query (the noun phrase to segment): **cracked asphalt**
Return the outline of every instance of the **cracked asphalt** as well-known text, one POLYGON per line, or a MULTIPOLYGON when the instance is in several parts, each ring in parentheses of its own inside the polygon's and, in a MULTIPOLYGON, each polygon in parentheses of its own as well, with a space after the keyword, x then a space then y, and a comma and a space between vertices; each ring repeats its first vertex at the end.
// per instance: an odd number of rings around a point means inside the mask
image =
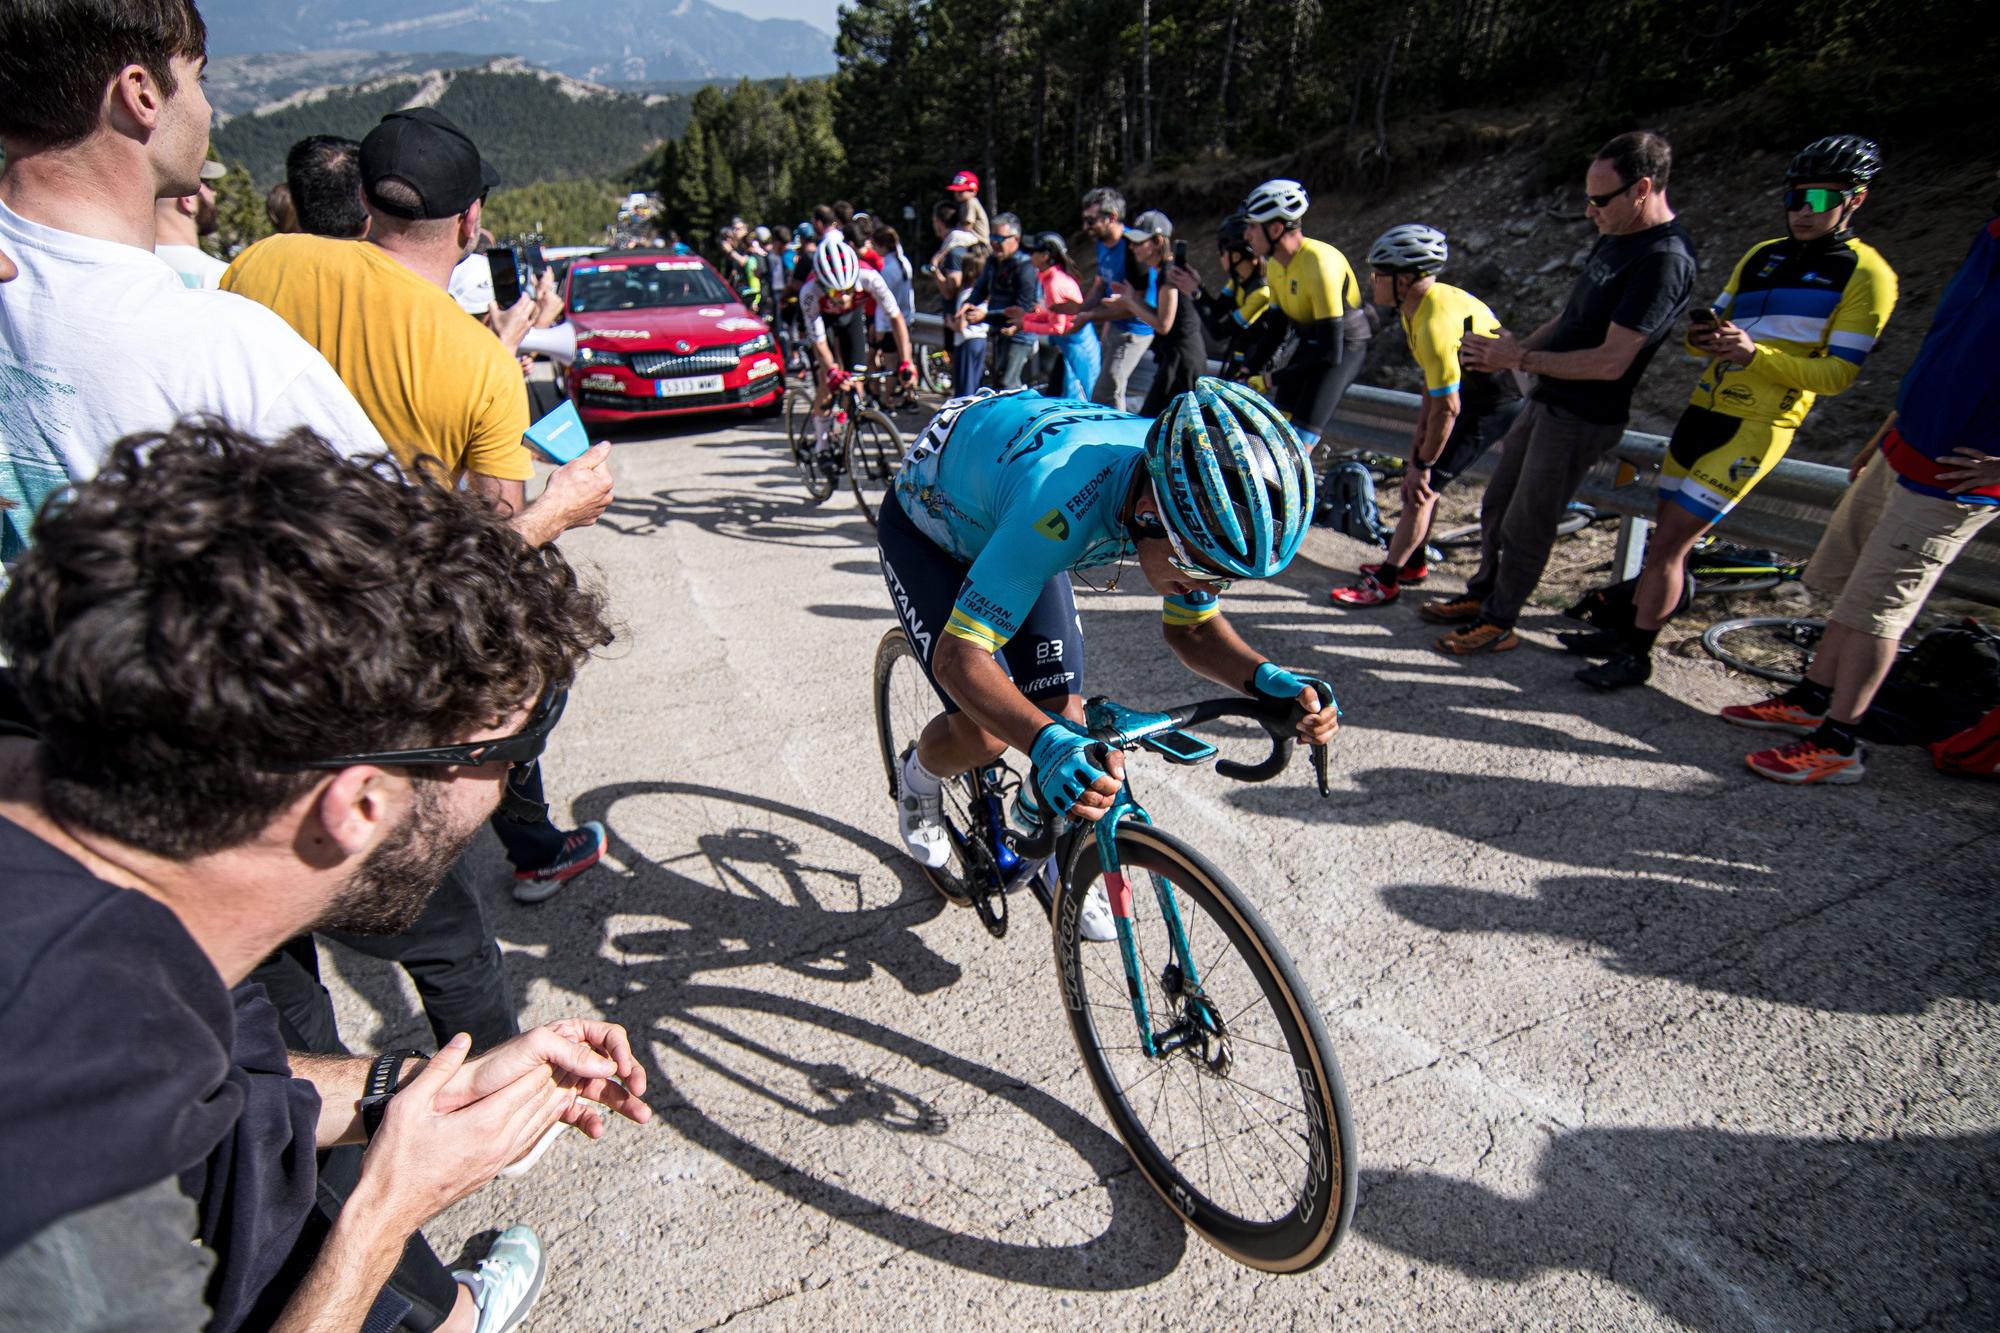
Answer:
MULTIPOLYGON (((1709 715, 1757 690, 1669 644, 1652 688, 1606 697, 1584 691, 1533 612, 1520 651, 1469 663, 1436 656, 1411 601, 1370 614, 1331 610, 1324 593, 1364 552, 1318 530, 1283 578, 1226 595, 1230 617, 1266 654, 1332 679, 1345 709, 1330 800, 1314 795, 1304 763, 1265 787, 1143 759, 1132 770, 1155 820, 1188 838, 1248 892, 1291 951, 1327 1022, 1353 1099, 1362 1183, 1352 1232, 1328 1264, 1278 1279, 1239 1267, 1185 1231, 1134 1172, 1081 1073, 1062 1018, 1046 931, 1018 899, 1011 934, 997 942, 901 863, 873 734, 868 678, 875 643, 892 622, 868 529, 844 492, 808 509, 772 425, 709 422, 618 443, 618 500, 599 527, 564 537, 564 550, 611 594, 621 640, 581 677, 545 768, 559 821, 605 820, 608 859, 540 906, 514 904, 497 844, 481 835, 491 910, 526 1022, 591 1011, 625 1023, 651 1070, 655 1124, 559 1142, 531 1173, 474 1195, 428 1231, 447 1259, 491 1229, 526 1221, 545 1238, 551 1271, 527 1329, 815 1328, 1890 1329, 2000 1327, 2000 1022, 2000 810, 1992 786, 1937 777, 1919 751, 1876 749, 1858 787, 1798 791, 1755 780, 1741 765, 1754 740, 1709 715)), ((1091 691, 1161 707, 1209 693, 1159 643, 1157 605, 1130 572, 1117 592, 1081 592, 1091 691)), ((428 1042, 407 983, 382 965, 328 948, 329 979, 355 1049, 428 1042)), ((1468 567, 1432 575, 1449 592, 1468 567)))

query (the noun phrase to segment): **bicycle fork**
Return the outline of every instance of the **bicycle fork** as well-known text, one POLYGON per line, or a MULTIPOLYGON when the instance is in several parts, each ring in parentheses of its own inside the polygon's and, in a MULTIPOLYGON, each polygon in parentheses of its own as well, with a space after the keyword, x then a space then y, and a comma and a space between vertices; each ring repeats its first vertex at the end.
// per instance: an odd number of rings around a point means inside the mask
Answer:
POLYGON ((1145 978, 1140 969, 1134 926, 1134 893, 1118 855, 1115 829, 1126 817, 1150 824, 1149 816, 1121 790, 1112 808, 1095 826, 1099 855, 1135 1021, 1145 1056, 1154 1060, 1223 1035, 1219 1020, 1202 995, 1200 980, 1170 882, 1155 872, 1152 878, 1156 902, 1167 927, 1173 960, 1158 979, 1169 1000, 1178 1004, 1184 1017, 1164 1032, 1152 1030, 1145 978))

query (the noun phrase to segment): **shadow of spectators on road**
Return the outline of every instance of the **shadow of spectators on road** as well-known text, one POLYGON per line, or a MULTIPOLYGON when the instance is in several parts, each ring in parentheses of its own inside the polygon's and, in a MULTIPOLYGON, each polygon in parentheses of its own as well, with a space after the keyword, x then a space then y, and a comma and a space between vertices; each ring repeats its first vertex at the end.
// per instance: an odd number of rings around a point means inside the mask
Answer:
POLYGON ((1558 1132, 1543 1152, 1530 1197, 1520 1198, 1428 1171, 1365 1171, 1355 1222, 1358 1234, 1423 1262, 1442 1264, 1484 1282, 1520 1284, 1555 1270, 1611 1279, 1681 1325, 1702 1329, 1992 1328, 2000 1325, 2000 1268, 1993 1263, 1993 1237, 2000 1232, 2000 1133, 1855 1141, 1692 1130, 1614 1128, 1558 1132))

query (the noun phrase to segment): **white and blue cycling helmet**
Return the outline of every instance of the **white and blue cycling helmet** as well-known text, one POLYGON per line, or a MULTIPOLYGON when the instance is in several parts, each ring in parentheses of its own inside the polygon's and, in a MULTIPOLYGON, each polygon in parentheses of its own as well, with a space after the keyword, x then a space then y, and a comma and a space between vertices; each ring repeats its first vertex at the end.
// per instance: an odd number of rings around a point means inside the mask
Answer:
POLYGON ((1225 577, 1267 578, 1283 570, 1298 551, 1315 505, 1315 487, 1309 452, 1291 425, 1261 396, 1243 385, 1204 376, 1192 390, 1176 396, 1155 422, 1147 438, 1147 466, 1165 525, 1181 554, 1225 577))

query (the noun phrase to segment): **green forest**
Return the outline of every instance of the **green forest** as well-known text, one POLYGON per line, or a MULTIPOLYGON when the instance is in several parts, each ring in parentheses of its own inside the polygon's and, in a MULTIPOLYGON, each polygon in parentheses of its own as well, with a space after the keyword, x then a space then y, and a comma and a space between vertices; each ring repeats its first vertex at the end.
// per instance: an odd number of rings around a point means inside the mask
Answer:
POLYGON ((1320 183, 1390 186, 1438 154, 1476 145, 1463 112, 1474 109, 1541 137, 1551 174, 1565 175, 1601 140, 1671 107, 1728 108, 1705 137, 1710 149, 1813 136, 1833 122, 1886 143, 1955 122, 1992 125, 1989 83, 2000 56, 2000 30, 1991 5, 1952 0, 1257 0, 854 0, 839 19, 838 72, 829 83, 702 90, 692 102, 688 134, 641 166, 637 179, 663 194, 673 223, 699 236, 734 214, 792 221, 809 204, 840 196, 886 209, 929 204, 954 169, 978 170, 992 197, 1019 211, 1070 210, 1079 191, 1101 182, 1147 180, 1153 198, 1237 189, 1263 175, 1290 173, 1320 183))

